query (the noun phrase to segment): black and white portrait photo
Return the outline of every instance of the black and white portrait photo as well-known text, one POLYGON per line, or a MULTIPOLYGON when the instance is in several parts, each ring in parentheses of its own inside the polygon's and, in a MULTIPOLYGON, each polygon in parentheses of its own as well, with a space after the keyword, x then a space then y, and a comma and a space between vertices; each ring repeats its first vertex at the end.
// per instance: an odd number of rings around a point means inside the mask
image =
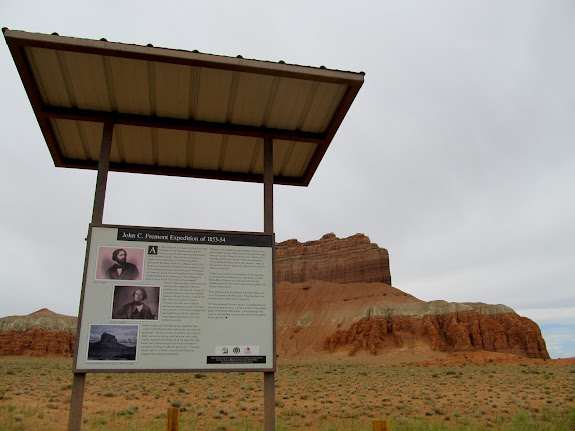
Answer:
POLYGON ((106 247, 98 247, 98 263, 96 273, 96 279, 103 280, 124 280, 141 281, 142 277, 144 256, 144 248, 130 248, 106 247))
POLYGON ((159 301, 160 293, 160 287, 154 286, 138 286, 116 285, 114 288, 114 293, 112 319, 124 319, 147 320, 158 320, 159 301))

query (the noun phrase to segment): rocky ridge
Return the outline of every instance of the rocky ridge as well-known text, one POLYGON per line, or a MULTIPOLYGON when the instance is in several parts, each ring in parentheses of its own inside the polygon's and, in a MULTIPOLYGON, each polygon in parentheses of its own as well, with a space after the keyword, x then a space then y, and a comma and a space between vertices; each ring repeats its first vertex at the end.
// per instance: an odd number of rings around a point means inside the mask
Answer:
POLYGON ((72 316, 68 316, 55 313, 45 308, 24 316, 9 316, 0 318, 0 333, 11 331, 24 331, 35 328, 53 331, 64 332, 75 334, 76 328, 77 318, 72 316))
POLYGON ((294 239, 278 244, 276 273, 277 285, 277 347, 279 355, 296 356, 343 353, 351 355, 364 351, 377 356, 395 351, 416 352, 418 356, 440 353, 485 351, 512 354, 530 358, 548 359, 549 355, 537 323, 518 315, 513 309, 501 304, 494 305, 479 303, 452 303, 444 301, 422 301, 391 286, 391 279, 387 249, 381 249, 364 235, 358 234, 341 240, 333 234, 327 234, 322 239, 302 244, 294 239), (369 265, 363 263, 361 249, 366 254, 369 265), (354 268, 352 262, 358 263, 354 268))
MULTIPOLYGON (((352 356, 365 353, 377 356, 401 354, 403 359, 417 361, 433 359, 455 352, 495 352, 529 358, 549 359, 549 355, 537 324, 504 305, 492 305, 480 303, 451 303, 444 301, 425 302, 392 286, 388 252, 370 241, 363 233, 339 240, 334 234, 327 234, 319 240, 301 243, 296 240, 290 240, 277 244, 276 263, 276 331, 277 351, 280 356, 301 357, 344 354, 352 356)), ((77 318, 58 314, 43 309, 26 316, 11 316, 0 319, 0 355, 57 356, 70 356, 73 352, 77 318)))
POLYGON ((58 314, 46 309, 42 309, 25 316, 9 316, 0 319, 0 356, 16 355, 21 356, 63 356, 67 357, 72 355, 74 348, 77 318, 58 314))
POLYGON ((422 317, 395 316, 390 318, 382 317, 363 318, 353 324, 346 330, 338 330, 324 340, 324 349, 333 353, 340 347, 344 347, 351 356, 361 349, 375 354, 384 349, 411 347, 417 346, 419 340, 424 340, 432 350, 446 352, 469 352, 481 350, 493 352, 508 353, 531 358, 548 359, 545 343, 542 339, 537 325, 530 320, 510 313, 486 315, 472 311, 464 311, 440 315, 428 314, 422 317))

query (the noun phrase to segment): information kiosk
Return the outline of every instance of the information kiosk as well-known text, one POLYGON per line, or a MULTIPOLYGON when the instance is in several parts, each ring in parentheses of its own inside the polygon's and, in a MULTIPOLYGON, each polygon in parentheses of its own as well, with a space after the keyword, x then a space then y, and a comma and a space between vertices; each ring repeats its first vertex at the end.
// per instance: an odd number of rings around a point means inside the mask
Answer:
POLYGON ((74 377, 68 430, 80 430, 85 380, 87 372, 250 371, 264 373, 264 430, 275 430, 275 318, 273 200, 273 184, 307 186, 362 85, 365 74, 319 68, 212 55, 197 52, 82 39, 2 29, 55 166, 98 170, 92 219, 89 230, 74 362, 74 377), (264 183, 264 232, 201 231, 153 227, 104 225, 102 221, 108 171, 113 171, 264 183))

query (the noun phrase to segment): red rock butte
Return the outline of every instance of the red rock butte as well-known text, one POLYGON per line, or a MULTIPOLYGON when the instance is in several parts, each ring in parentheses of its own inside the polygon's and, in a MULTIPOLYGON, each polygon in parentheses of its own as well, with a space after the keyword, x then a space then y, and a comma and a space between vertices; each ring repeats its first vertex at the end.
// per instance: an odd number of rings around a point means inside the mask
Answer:
POLYGON ((478 303, 450 303, 443 301, 424 302, 407 293, 392 287, 388 251, 371 242, 367 236, 360 233, 340 240, 331 232, 319 240, 301 243, 294 239, 277 244, 276 259, 277 301, 277 349, 279 355, 296 357, 346 354, 351 356, 364 353, 400 357, 416 361, 428 358, 438 358, 443 353, 484 351, 511 354, 529 358, 548 359, 549 355, 538 325, 534 322, 518 315, 509 306, 478 303))
POLYGON ((388 251, 371 242, 369 238, 362 234, 357 234, 344 239, 338 239, 332 232, 323 236, 320 240, 301 243, 294 239, 277 244, 276 255, 276 282, 282 282, 301 283, 313 280, 319 280, 336 283, 379 282, 391 285, 391 277, 388 251))

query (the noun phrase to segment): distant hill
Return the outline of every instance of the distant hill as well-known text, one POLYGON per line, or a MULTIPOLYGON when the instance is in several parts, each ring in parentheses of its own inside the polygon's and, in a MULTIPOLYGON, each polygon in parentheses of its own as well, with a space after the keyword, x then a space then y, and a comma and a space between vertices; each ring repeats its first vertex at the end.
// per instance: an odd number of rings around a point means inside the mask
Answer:
POLYGON ((36 356, 71 356, 74 349, 75 336, 77 321, 77 317, 61 315, 44 308, 25 316, 11 316, 0 318, 0 356, 11 355, 36 356))
POLYGON ((11 316, 0 318, 0 333, 8 331, 25 331, 32 328, 37 328, 55 331, 61 331, 75 334, 76 330, 77 321, 76 317, 58 314, 47 309, 44 308, 25 316, 11 316))

